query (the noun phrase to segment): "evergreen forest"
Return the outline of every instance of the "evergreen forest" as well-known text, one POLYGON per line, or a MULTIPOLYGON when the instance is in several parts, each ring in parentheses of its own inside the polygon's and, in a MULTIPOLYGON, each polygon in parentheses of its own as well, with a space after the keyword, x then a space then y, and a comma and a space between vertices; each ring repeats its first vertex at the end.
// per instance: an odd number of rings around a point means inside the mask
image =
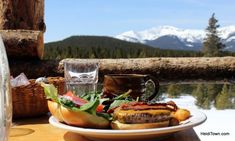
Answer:
POLYGON ((183 95, 190 95, 194 97, 195 99, 195 105, 196 105, 200 108, 204 109, 208 109, 215 108, 219 110, 224 109, 235 109, 235 85, 233 84, 223 84, 203 83, 200 83, 196 84, 170 84, 161 86, 158 95, 158 99, 162 99, 162 97, 164 98, 167 93, 167 97, 172 98, 178 98, 183 95))
MULTIPOLYGON (((60 60, 66 58, 135 58, 158 57, 199 57, 204 56, 202 52, 191 51, 175 50, 166 50, 152 47, 139 43, 134 43, 121 40, 110 37, 100 36, 72 36, 61 41, 46 43, 45 45, 44 60, 60 60)), ((229 52, 224 52, 219 55, 222 56, 233 56, 235 53, 229 52)))

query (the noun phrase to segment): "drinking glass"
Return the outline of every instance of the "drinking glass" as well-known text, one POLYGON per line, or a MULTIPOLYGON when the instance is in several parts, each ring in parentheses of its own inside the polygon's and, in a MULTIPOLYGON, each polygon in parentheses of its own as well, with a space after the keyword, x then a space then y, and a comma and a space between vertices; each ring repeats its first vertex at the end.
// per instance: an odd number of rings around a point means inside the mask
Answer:
POLYGON ((0 141, 6 141, 8 140, 10 125, 11 127, 12 113, 12 102, 11 95, 10 78, 10 74, 9 70, 8 61, 5 49, 1 36, 0 37, 0 141))
POLYGON ((67 91, 71 91, 75 93, 73 94, 79 95, 83 95, 91 92, 95 92, 97 88, 98 76, 98 71, 99 67, 98 62, 86 60, 65 60, 64 63, 64 72, 66 87, 67 91))

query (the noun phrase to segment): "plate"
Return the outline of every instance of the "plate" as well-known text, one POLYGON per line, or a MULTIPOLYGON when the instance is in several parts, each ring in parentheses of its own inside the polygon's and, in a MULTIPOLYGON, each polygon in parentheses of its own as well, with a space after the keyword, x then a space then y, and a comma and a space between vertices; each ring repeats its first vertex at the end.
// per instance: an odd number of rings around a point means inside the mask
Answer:
POLYGON ((49 119, 49 123, 54 126, 63 129, 68 130, 68 131, 77 133, 89 139, 94 140, 137 140, 155 138, 160 138, 175 132, 191 128, 201 124, 206 121, 207 118, 205 114, 197 110, 195 110, 189 109, 191 113, 191 117, 183 122, 180 123, 180 125, 168 127, 158 128, 145 129, 131 130, 120 130, 102 129, 98 129, 84 128, 72 126, 58 122, 52 115, 49 119))

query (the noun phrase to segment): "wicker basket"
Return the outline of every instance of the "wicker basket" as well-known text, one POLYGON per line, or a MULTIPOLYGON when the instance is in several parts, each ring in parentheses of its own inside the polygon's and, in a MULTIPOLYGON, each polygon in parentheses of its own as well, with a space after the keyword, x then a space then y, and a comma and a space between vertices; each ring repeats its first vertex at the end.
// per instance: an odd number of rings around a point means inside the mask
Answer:
MULTIPOLYGON (((12 89, 12 93, 13 111, 13 118, 17 118, 34 117, 42 115, 48 113, 47 101, 45 98, 44 91, 40 84, 36 84, 34 79, 31 79, 29 85, 25 86, 16 87, 12 89)), ((59 93, 62 94, 64 93, 64 78, 62 77, 49 77, 47 78, 50 84, 54 84, 57 88, 59 93)))

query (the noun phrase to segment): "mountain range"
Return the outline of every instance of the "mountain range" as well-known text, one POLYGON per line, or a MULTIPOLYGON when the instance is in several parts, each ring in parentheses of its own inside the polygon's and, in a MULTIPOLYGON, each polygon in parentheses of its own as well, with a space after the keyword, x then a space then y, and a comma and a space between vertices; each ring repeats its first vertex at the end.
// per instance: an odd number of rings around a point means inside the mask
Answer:
MULTIPOLYGON (((171 26, 158 26, 160 27, 156 27, 149 29, 141 31, 128 31, 115 36, 115 38, 131 42, 140 43, 163 49, 185 50, 189 50, 200 51, 202 47, 203 43, 203 40, 206 36, 206 32, 205 30, 193 29, 182 29, 171 26)), ((229 26, 218 28, 219 38, 220 36, 221 40, 226 46, 224 50, 229 51, 235 51, 235 25, 230 25, 232 26, 229 26)))
POLYGON ((126 58, 161 57, 190 57, 203 56, 200 52, 180 50, 171 50, 155 48, 141 43, 135 43, 122 40, 111 37, 103 36, 72 36, 61 40, 48 43, 45 43, 44 51, 44 58, 42 59, 48 60, 70 58, 126 58))

